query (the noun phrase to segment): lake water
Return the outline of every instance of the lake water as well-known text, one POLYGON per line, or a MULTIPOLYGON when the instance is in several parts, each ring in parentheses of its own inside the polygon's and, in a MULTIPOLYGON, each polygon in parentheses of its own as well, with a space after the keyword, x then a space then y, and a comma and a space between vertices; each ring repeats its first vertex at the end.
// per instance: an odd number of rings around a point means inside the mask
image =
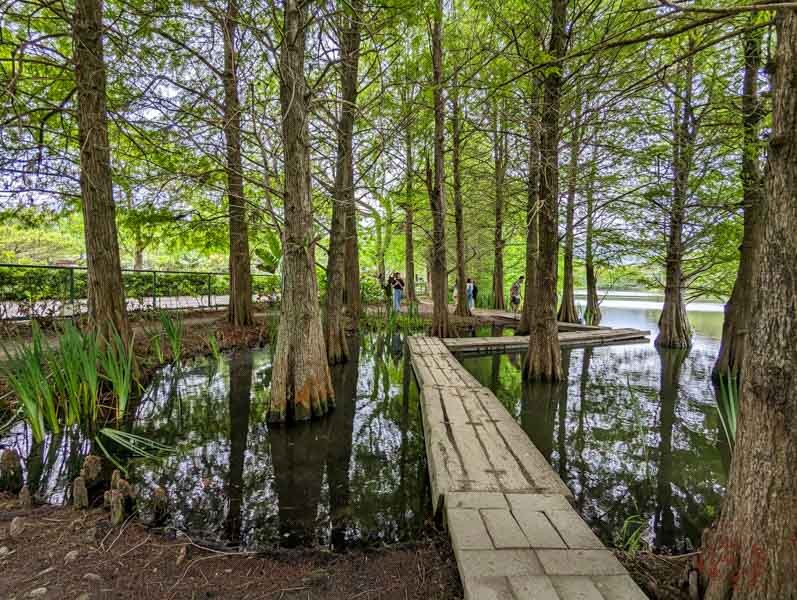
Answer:
MULTIPOLYGON (((274 546, 318 546, 339 549, 353 545, 390 543, 418 538, 431 516, 429 488, 417 388, 405 350, 403 335, 382 333, 351 340, 353 360, 332 370, 338 405, 329 417, 294 426, 269 426, 265 422, 272 363, 268 349, 237 353, 218 362, 204 359, 161 370, 132 412, 132 431, 175 448, 160 463, 141 461, 129 463, 130 477, 145 498, 161 486, 170 496, 169 524, 207 543, 255 548, 274 546)), ((713 310, 690 312, 697 333, 691 351, 657 351, 651 344, 568 350, 562 355, 569 382, 559 385, 524 384, 520 374, 521 354, 464 358, 463 363, 484 384, 493 389, 573 492, 579 512, 610 545, 631 517, 645 522, 645 540, 656 546, 688 551, 698 543, 701 530, 713 520, 723 494, 729 453, 714 403, 710 372, 718 347, 723 313, 713 310)), ((16 447, 23 456, 28 484, 39 499, 66 502, 69 482, 78 474, 83 455, 95 449, 76 432, 67 432, 35 445, 23 426, 0 440, 0 445, 16 447)), ((604 325, 652 329, 654 338, 658 310, 630 299, 607 298, 603 305, 604 325)))
MULTIPOLYGON (((695 310, 701 306, 690 306, 690 317, 695 331, 693 347, 689 351, 657 349, 651 344, 563 350, 563 366, 568 382, 557 385, 522 382, 522 353, 462 358, 463 365, 484 385, 492 389, 573 492, 578 510, 606 543, 613 544, 626 522, 643 523, 645 541, 655 547, 685 552, 699 545, 701 531, 714 520, 723 494, 729 460, 729 449, 716 408, 710 374, 718 352, 723 316, 720 305, 711 305, 710 310, 695 310)), ((609 299, 602 304, 603 325, 651 330, 651 340, 655 339, 660 305, 649 306, 650 300, 638 303, 631 299, 609 299)))

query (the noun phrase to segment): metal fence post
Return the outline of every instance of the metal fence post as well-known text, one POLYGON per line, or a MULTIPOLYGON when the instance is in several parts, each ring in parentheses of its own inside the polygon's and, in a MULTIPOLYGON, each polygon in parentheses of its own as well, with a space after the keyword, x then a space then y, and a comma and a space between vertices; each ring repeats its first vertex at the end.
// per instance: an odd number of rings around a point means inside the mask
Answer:
POLYGON ((157 309, 157 272, 153 271, 152 274, 152 282, 153 288, 152 292, 153 302, 153 309, 157 309))

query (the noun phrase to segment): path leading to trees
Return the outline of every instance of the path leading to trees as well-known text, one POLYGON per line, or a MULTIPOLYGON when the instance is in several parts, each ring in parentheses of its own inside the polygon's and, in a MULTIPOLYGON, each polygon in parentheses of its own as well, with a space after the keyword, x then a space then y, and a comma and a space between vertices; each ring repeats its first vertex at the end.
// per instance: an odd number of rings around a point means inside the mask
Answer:
POLYGON ((465 593, 465 600, 529 600, 533 599, 642 600, 646 598, 611 551, 605 547, 571 506, 572 495, 522 429, 489 389, 482 386, 454 357, 447 346, 452 341, 412 335, 408 340, 412 365, 419 383, 425 440, 435 512, 444 512, 465 593))

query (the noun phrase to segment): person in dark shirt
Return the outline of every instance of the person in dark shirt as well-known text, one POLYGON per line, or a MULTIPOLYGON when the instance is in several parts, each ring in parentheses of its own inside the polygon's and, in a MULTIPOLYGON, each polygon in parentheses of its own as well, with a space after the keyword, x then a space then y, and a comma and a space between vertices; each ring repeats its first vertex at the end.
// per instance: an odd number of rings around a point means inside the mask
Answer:
POLYGON ((395 272, 391 278, 393 294, 393 310, 400 313, 401 307, 401 302, 405 285, 404 281, 399 272, 395 272))

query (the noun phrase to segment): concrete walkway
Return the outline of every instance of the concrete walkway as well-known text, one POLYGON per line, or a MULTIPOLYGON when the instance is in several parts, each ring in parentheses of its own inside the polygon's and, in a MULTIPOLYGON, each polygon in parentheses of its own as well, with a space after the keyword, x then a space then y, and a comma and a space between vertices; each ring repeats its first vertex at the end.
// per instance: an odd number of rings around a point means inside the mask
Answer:
POLYGON ((467 600, 642 600, 646 598, 611 551, 605 547, 571 506, 571 493, 517 423, 489 389, 482 386, 456 359, 440 338, 413 336, 408 339, 411 359, 421 392, 421 405, 434 508, 445 516, 467 600))

